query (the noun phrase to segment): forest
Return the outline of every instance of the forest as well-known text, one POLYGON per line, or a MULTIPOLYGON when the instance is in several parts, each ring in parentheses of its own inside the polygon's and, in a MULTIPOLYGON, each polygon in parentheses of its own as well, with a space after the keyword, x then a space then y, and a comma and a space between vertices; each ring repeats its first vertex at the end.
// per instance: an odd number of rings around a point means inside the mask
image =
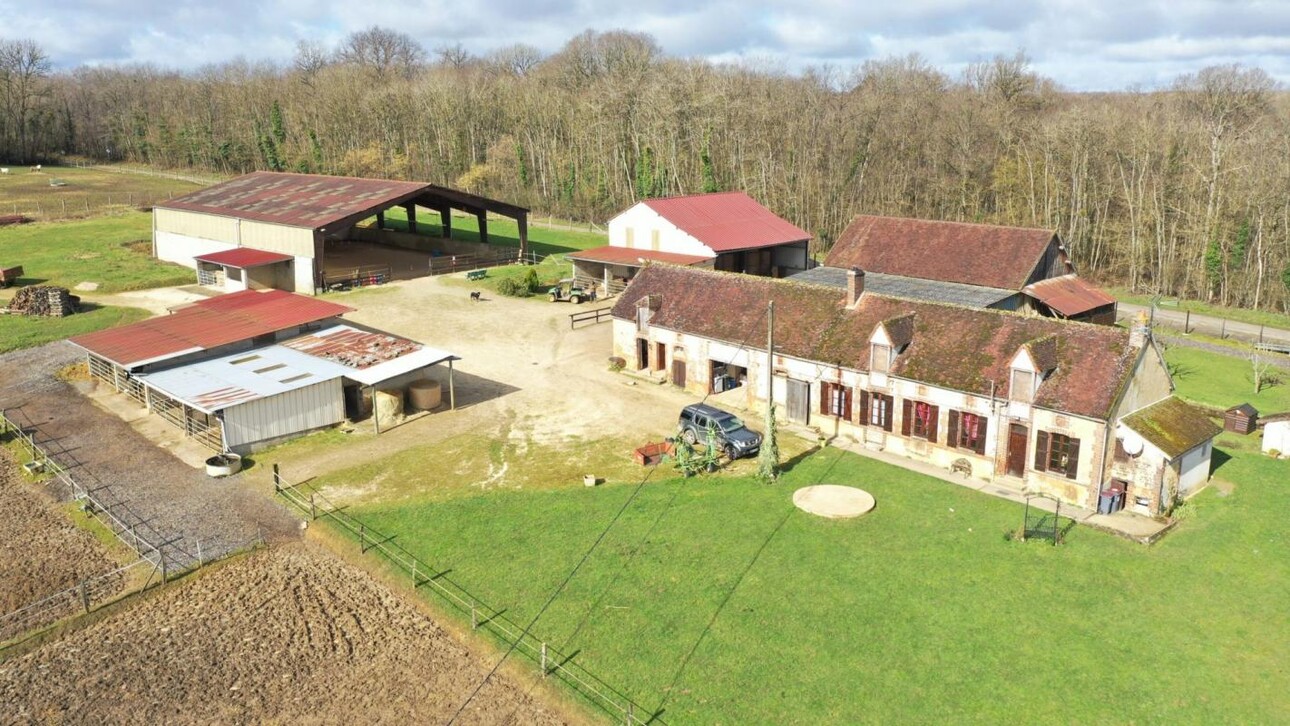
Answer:
POLYGON ((428 49, 406 33, 375 27, 352 33, 335 48, 303 40, 289 64, 237 60, 189 71, 144 66, 56 68, 56 61, 29 39, 0 40, 0 163, 28 164, 73 157, 234 174, 259 169, 418 179, 502 198, 548 214, 600 223, 642 197, 740 189, 814 234, 824 250, 856 213, 877 214, 1051 228, 1061 235, 1083 275, 1136 291, 1290 313, 1290 95, 1261 68, 1236 65, 1206 67, 1163 88, 1076 94, 1033 72, 1024 52, 977 62, 951 77, 917 55, 868 61, 858 68, 814 68, 798 74, 756 63, 728 64, 668 56, 651 36, 626 31, 582 32, 552 54, 519 44, 476 57, 457 45, 428 49))

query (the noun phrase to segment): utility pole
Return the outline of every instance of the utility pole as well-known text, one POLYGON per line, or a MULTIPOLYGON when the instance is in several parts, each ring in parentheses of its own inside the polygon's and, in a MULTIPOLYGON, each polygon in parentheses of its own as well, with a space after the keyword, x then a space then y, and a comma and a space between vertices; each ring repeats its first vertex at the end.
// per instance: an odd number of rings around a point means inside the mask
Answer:
POLYGON ((768 302, 768 310, 767 314, 768 326, 767 351, 766 371, 767 383, 767 421, 770 417, 770 410, 773 406, 773 379, 774 357, 773 353, 774 327, 774 300, 768 302))
POLYGON ((776 479, 779 461, 773 394, 774 346, 774 303, 770 300, 767 313, 768 326, 766 370, 767 388, 765 416, 766 429, 758 457, 758 477, 767 484, 772 483, 776 479))

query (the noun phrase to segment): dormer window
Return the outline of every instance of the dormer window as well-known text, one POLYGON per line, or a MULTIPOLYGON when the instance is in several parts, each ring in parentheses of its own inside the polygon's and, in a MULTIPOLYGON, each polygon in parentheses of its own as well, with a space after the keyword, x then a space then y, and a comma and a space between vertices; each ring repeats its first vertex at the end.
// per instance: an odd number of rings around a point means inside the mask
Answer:
POLYGON ((873 343, 871 346, 871 359, 870 368, 872 372, 879 373, 886 373, 889 371, 891 359, 891 346, 879 343, 873 343))
POLYGON ((1011 372, 1010 399, 1018 402, 1029 403, 1033 401, 1035 390, 1035 373, 1027 370, 1013 368, 1011 372))
POLYGON ((641 304, 637 310, 637 320, 638 332, 643 333, 648 333, 649 327, 649 322, 651 315, 651 311, 648 304, 641 304))

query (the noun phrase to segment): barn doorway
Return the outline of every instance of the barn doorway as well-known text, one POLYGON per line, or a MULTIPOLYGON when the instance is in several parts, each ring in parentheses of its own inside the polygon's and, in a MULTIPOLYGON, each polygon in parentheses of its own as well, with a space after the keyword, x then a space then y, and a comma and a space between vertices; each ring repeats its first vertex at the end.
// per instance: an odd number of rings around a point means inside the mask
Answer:
POLYGON ((810 386, 808 382, 786 379, 786 405, 787 417, 791 421, 805 425, 809 423, 810 403, 810 386))
POLYGON ((747 380, 747 369, 743 366, 712 360, 710 364, 709 380, 711 393, 719 393, 743 386, 747 380))
POLYGON ((649 341, 643 338, 637 339, 636 350, 636 370, 644 370, 648 367, 649 351, 649 341))
POLYGON ((1028 430, 1025 426, 1018 424, 1010 424, 1006 472, 1010 476, 1020 477, 1024 476, 1027 451, 1028 430))

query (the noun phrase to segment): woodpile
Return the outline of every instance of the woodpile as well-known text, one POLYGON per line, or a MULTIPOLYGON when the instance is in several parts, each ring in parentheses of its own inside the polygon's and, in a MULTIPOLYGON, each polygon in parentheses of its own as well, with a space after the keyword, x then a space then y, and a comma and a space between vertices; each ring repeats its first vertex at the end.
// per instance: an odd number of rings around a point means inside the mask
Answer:
POLYGON ((63 317, 78 311, 80 298, 71 294, 67 288, 47 285, 36 285, 22 288, 17 291, 10 302, 8 310, 10 313, 49 317, 63 317))
POLYGON ((34 221, 32 218, 17 214, 12 215, 0 215, 0 226, 14 225, 19 224, 25 224, 34 221))

